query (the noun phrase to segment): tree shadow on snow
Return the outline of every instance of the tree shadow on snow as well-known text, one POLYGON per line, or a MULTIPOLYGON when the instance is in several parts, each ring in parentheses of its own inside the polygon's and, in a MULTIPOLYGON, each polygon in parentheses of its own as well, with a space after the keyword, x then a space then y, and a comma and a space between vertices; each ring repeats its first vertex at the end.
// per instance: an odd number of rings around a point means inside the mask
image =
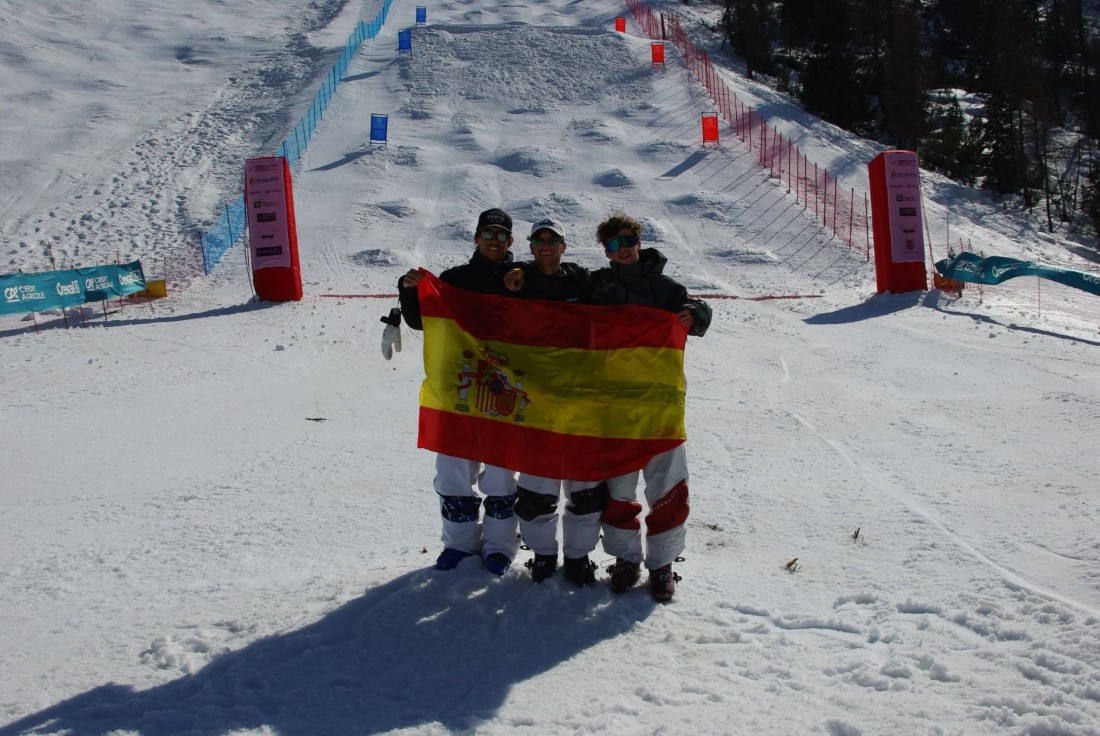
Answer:
POLYGON ((500 579, 490 577, 479 565, 464 565, 452 572, 416 571, 372 589, 304 628, 260 639, 242 649, 217 656, 201 671, 144 691, 113 683, 100 686, 0 728, 0 736, 37 732, 61 732, 74 736, 104 735, 118 730, 152 736, 183 734, 211 736, 242 729, 268 729, 283 736, 347 736, 379 733, 437 723, 453 731, 465 731, 492 717, 505 701, 512 686, 549 670, 590 647, 625 633, 655 609, 648 595, 613 596, 606 587, 576 589, 557 579, 536 586, 525 576, 514 572, 500 579))

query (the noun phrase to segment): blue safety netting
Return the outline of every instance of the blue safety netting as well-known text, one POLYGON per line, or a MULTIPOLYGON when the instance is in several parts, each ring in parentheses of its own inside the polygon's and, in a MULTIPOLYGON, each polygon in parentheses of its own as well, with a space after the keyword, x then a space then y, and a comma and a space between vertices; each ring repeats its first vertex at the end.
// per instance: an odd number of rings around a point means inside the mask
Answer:
MULTIPOLYGON (((286 157, 291 164, 300 158, 334 94, 337 86, 343 79, 351 62, 363 41, 375 38, 380 31, 392 4, 393 0, 385 0, 375 18, 371 22, 359 21, 347 42, 340 57, 326 76, 311 104, 292 132, 280 145, 275 155, 286 157)), ((200 234, 204 268, 208 274, 228 249, 243 235, 245 228, 245 205, 243 192, 235 200, 225 205, 219 219, 209 231, 200 234)))

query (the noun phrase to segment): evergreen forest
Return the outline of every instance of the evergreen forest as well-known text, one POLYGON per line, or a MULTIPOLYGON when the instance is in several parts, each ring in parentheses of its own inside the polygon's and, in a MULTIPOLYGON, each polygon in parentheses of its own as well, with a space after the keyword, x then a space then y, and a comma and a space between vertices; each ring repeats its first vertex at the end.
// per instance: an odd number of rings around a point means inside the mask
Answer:
POLYGON ((1024 207, 1051 232, 1057 229, 1094 239, 1100 227, 1100 10, 1100 0, 714 0, 723 7, 720 32, 744 64, 748 75, 791 93, 809 111, 838 126, 893 148, 917 151, 922 165, 963 183, 990 191, 1007 205, 1024 207))

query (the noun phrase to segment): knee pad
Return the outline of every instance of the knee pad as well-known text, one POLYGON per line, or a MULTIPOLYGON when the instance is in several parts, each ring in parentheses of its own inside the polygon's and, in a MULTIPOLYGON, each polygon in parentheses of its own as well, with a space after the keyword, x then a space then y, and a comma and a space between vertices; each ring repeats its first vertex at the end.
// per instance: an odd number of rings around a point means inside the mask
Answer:
POLYGON ((484 500, 486 516, 491 518, 500 519, 507 519, 512 517, 518 494, 514 493, 503 496, 486 496, 484 500))
POLYGON ((517 498, 514 508, 515 515, 526 521, 531 521, 540 516, 553 513, 557 510, 558 500, 557 496, 539 493, 520 488, 517 493, 517 498))
POLYGON ((606 482, 602 482, 596 486, 571 493, 570 500, 567 510, 574 515, 584 515, 596 513, 603 513, 607 507, 609 498, 609 490, 606 482))
POLYGON ((441 503, 441 514, 445 520, 456 522, 478 522, 481 499, 475 496, 448 496, 440 495, 441 503))

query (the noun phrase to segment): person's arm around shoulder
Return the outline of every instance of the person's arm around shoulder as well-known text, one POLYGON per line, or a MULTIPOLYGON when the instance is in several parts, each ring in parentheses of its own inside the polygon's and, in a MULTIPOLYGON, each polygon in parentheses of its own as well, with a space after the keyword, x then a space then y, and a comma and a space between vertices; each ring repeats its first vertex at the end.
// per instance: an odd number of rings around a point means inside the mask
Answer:
POLYGON ((582 303, 596 303, 596 290, 593 282, 592 271, 578 264, 571 262, 566 262, 562 264, 563 272, 567 278, 574 282, 582 303))
POLYGON ((525 262, 517 264, 512 268, 505 272, 503 276, 503 281, 505 289, 510 292, 520 292, 523 288, 526 281, 528 270, 530 264, 525 262))
POLYGON ((424 274, 416 269, 411 269, 398 280, 398 295, 402 316, 406 324, 412 329, 423 330, 418 293, 418 285, 424 274))

